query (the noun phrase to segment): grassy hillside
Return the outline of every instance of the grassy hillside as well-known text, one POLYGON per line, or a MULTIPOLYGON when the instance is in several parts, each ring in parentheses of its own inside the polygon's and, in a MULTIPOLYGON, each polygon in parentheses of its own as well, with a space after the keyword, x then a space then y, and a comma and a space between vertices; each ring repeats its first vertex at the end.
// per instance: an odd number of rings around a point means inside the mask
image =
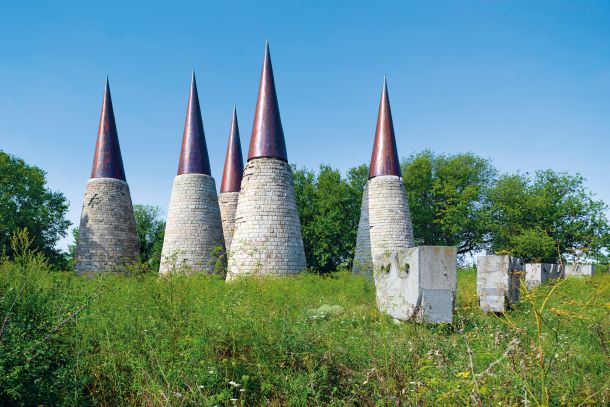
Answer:
POLYGON ((590 279, 569 279, 530 293, 509 315, 484 315, 477 308, 474 270, 460 270, 456 318, 452 325, 432 326, 396 322, 376 312, 373 284, 345 273, 327 277, 312 275, 280 279, 248 279, 228 284, 210 276, 159 278, 153 275, 131 276, 106 275, 95 278, 80 278, 67 273, 48 273, 43 261, 34 257, 0 264, 0 355, 0 404, 205 405, 329 405, 452 404, 514 405, 523 404, 602 404, 610 402, 609 378, 610 298, 610 275, 606 273, 590 279))

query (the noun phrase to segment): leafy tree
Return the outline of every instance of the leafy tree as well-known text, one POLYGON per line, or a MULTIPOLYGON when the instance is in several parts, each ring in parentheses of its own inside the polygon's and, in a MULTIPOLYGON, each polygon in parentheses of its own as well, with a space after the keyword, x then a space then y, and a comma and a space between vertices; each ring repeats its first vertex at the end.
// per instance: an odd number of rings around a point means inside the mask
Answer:
POLYGON ((427 150, 413 155, 404 160, 401 167, 409 202, 416 244, 457 246, 459 255, 481 250, 488 243, 486 239, 486 225, 482 210, 485 205, 487 191, 493 183, 496 171, 489 161, 470 153, 450 155, 437 155, 427 150))
POLYGON ((506 251, 529 260, 546 261, 552 262, 557 261, 560 255, 567 258, 582 257, 601 260, 610 245, 610 227, 604 213, 607 207, 603 201, 595 200, 592 194, 584 185, 585 179, 579 175, 573 176, 563 172, 547 170, 536 172, 532 177, 528 174, 506 175, 500 177, 494 187, 489 191, 488 222, 492 240, 491 251, 506 251))
POLYGON ((11 258, 13 254, 10 244, 10 238, 15 231, 26 228, 32 241, 32 248, 44 254, 55 267, 63 267, 65 258, 55 246, 58 240, 65 236, 70 223, 65 217, 68 209, 68 203, 63 193, 51 191, 46 184, 45 172, 38 167, 29 165, 22 160, 4 152, 0 151, 0 252, 4 252, 11 258))
POLYGON ((326 165, 322 165, 318 174, 305 169, 294 169, 294 181, 307 262, 310 267, 319 272, 324 273, 333 271, 342 266, 348 265, 353 258, 362 192, 362 167, 352 169, 344 179, 339 172, 326 165))
POLYGON ((161 208, 156 206, 136 204, 134 207, 134 212, 136 223, 136 229, 138 237, 140 249, 140 262, 149 264, 153 270, 158 270, 161 257, 161 253, 164 237, 166 223, 161 216, 162 214, 161 208))

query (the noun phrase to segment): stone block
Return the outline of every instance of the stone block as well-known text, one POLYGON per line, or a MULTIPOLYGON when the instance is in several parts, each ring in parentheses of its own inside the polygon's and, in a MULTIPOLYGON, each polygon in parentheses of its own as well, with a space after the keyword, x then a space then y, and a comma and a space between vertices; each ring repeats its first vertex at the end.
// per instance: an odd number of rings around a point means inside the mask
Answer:
POLYGON ((529 263, 525 265, 525 282, 528 289, 532 289, 541 285, 550 279, 564 278, 564 265, 547 263, 529 263))
POLYGON ((374 258, 375 268, 373 273, 376 291, 376 301, 379 310, 399 320, 413 320, 418 322, 441 323, 451 323, 457 287, 456 248, 444 246, 420 246, 383 253, 377 253, 374 258))
POLYGON ((510 306, 519 300, 520 277, 523 273, 525 268, 522 260, 513 256, 503 255, 491 255, 477 257, 477 293, 481 309, 486 312, 506 312, 510 306))
POLYGON ((593 264, 582 264, 572 263, 565 266, 565 277, 572 276, 589 276, 589 277, 593 275, 593 264))

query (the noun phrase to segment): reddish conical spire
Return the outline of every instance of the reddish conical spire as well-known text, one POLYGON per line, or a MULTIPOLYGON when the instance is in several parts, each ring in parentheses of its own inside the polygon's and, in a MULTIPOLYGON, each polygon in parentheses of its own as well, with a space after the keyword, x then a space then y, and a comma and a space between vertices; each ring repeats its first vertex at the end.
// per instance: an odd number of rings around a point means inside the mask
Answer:
POLYGON ((210 165, 201 114, 196 82, 195 74, 193 71, 188 103, 182 142, 178 171, 178 175, 191 173, 211 175, 210 165))
POLYGON ((370 165, 369 178, 377 176, 388 175, 401 176, 400 164, 397 150, 392 117, 386 81, 384 77, 382 93, 379 107, 375 138, 370 165))
POLYGON ((236 112, 236 108, 234 108, 231 126, 224 167, 220 190, 221 193, 226 192, 240 192, 243 170, 243 161, 240 138, 236 112))
POLYGON ((108 78, 107 77, 104 93, 95 149, 91 174, 91 178, 113 178, 126 181, 115 120, 108 78))
POLYGON ((287 162, 287 154, 277 98, 271 61, 268 43, 266 43, 265 52, 260 81, 258 96, 248 156, 248 160, 259 157, 272 157, 281 159, 287 162))

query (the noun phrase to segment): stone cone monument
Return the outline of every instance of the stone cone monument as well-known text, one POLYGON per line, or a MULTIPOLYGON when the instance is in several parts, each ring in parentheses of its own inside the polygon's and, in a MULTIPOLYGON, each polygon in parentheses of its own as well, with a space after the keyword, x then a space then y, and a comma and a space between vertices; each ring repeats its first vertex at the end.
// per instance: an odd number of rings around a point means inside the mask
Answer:
POLYGON ((375 255, 389 253, 414 246, 414 239, 408 202, 405 188, 401 176, 400 164, 398 156, 388 93, 387 84, 384 80, 379 108, 374 144, 369 171, 369 180, 364 190, 359 224, 357 234, 357 241, 353 268, 353 272, 372 278, 375 255))
POLYGON ((215 182, 211 175, 210 165, 204 132, 195 77, 193 72, 190 90, 177 175, 174 179, 169 206, 160 267, 160 274, 173 272, 202 271, 206 272, 221 271, 226 264, 225 250, 220 211, 217 198, 215 182))
POLYGON ((107 79, 105 87, 90 180, 87 182, 81 216, 77 246, 76 270, 80 274, 107 271, 117 271, 134 262, 139 261, 139 247, 132 204, 129 187, 126 181, 113 109, 109 84, 107 79))
POLYGON ((236 112, 234 108, 225 161, 219 196, 219 201, 225 245, 228 253, 235 229, 235 217, 241 185, 243 170, 243 161, 239 131, 236 112))
POLYGON ((247 163, 243 175, 235 219, 235 232, 232 240, 228 262, 228 279, 244 275, 288 275, 302 272, 306 267, 306 262, 291 169, 287 159, 287 155, 276 92, 268 44, 266 44, 265 52, 247 163))

